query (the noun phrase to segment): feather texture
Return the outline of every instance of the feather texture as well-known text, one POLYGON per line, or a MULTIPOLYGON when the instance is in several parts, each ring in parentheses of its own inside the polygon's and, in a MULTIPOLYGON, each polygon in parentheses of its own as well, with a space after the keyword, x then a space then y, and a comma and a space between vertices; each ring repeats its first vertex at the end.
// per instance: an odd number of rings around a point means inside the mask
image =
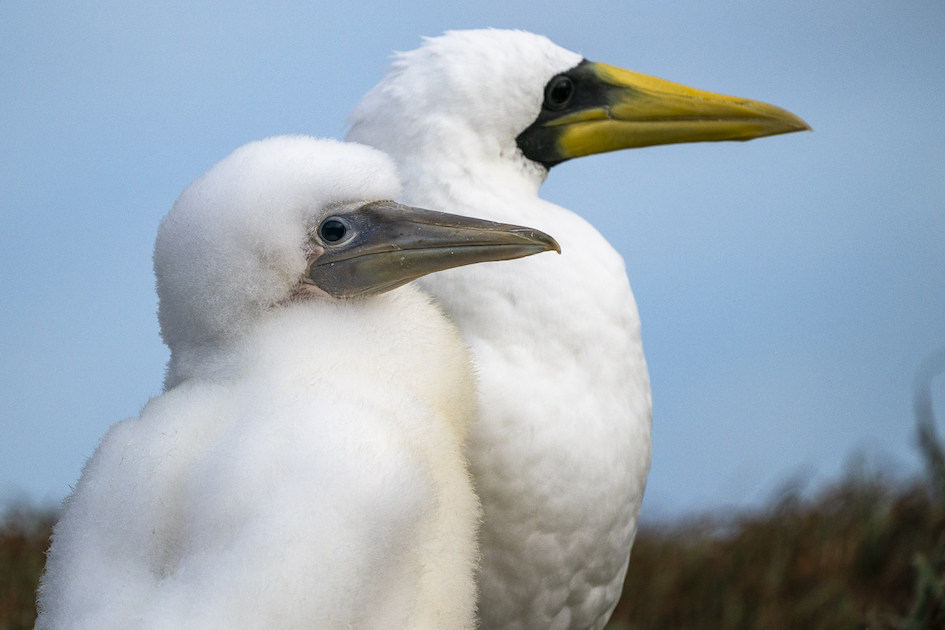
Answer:
POLYGON ((347 138, 382 149, 397 162, 406 202, 492 220, 523 223, 551 233, 560 243, 562 256, 526 259, 513 270, 492 263, 452 270, 420 280, 423 287, 436 298, 472 348, 479 371, 480 418, 473 425, 467 452, 484 511, 481 541, 483 560, 479 575, 481 627, 485 630, 601 630, 609 617, 621 591, 650 464, 651 399, 648 374, 641 344, 639 317, 621 257, 592 226, 572 212, 540 199, 537 192, 548 170, 522 156, 515 138, 534 121, 541 109, 544 86, 553 76, 577 65, 582 58, 540 36, 515 30, 454 31, 428 40, 417 50, 397 55, 387 76, 363 98, 351 115, 347 138))

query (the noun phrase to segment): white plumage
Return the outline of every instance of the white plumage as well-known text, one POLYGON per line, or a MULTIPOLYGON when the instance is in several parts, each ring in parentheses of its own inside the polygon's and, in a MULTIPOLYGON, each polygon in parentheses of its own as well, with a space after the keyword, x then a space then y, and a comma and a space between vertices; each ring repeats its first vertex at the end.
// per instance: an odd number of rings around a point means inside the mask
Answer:
POLYGON ((449 32, 408 53, 398 53, 387 76, 366 95, 350 116, 348 139, 381 148, 396 160, 407 202, 500 221, 522 222, 552 233, 561 244, 563 256, 528 259, 514 270, 491 264, 453 270, 420 281, 454 321, 473 350, 480 376, 480 417, 472 427, 467 453, 484 510, 479 613, 483 630, 599 630, 607 622, 620 593, 650 465, 651 398, 638 314, 621 257, 592 226, 570 211, 539 199, 537 192, 551 166, 572 157, 633 146, 701 140, 744 139, 807 128, 797 117, 771 105, 709 93, 586 60, 540 36, 518 31, 484 30, 449 32))
POLYGON ((532 34, 502 31, 456 32, 428 40, 421 49, 399 56, 386 79, 366 96, 352 115, 348 138, 386 150, 397 161, 408 202, 435 208, 455 207, 470 216, 528 224, 553 234, 562 246, 562 256, 523 260, 513 274, 495 264, 452 270, 429 278, 424 287, 435 296, 471 346, 479 368, 480 416, 470 435, 468 457, 485 513, 481 534, 480 614, 484 630, 503 628, 537 630, 602 627, 619 597, 650 462, 651 406, 648 375, 641 344, 639 319, 621 257, 592 226, 576 215, 536 196, 547 171, 523 157, 514 139, 535 117, 548 78, 579 63, 581 57, 532 34))
MULTIPOLYGON (((87 464, 56 528, 39 599, 38 630, 378 628, 470 629, 474 621, 475 532, 480 513, 465 465, 462 443, 474 412, 475 394, 468 353, 455 330, 429 298, 410 285, 382 295, 346 300, 331 298, 335 280, 317 286, 305 275, 336 246, 319 239, 332 214, 350 229, 338 248, 353 247, 379 230, 370 201, 390 199, 400 192, 393 166, 384 154, 361 145, 281 136, 239 148, 185 190, 161 225, 154 253, 162 334, 171 351, 166 392, 150 401, 138 416, 113 425, 87 464)), ((386 260, 391 248, 381 243, 360 260, 386 260)), ((385 216, 398 228, 409 207, 393 207, 385 216)), ((395 273, 410 278, 398 265, 420 250, 396 251, 395 273)), ((513 252, 509 258, 552 248, 546 236, 538 248, 532 234, 532 250, 513 252)), ((359 274, 390 280, 386 263, 359 274)), ((481 226, 478 232, 499 233, 509 226, 481 226)), ((334 261, 330 274, 354 259, 334 261)))

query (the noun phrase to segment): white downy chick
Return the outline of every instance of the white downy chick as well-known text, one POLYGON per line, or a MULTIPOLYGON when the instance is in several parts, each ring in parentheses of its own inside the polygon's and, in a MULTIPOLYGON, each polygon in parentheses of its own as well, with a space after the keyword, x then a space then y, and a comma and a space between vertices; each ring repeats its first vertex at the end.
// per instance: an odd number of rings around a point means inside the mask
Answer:
POLYGON ((397 55, 386 77, 364 97, 351 115, 348 138, 386 151, 397 163, 406 202, 499 221, 520 222, 552 233, 562 244, 563 256, 534 258, 514 267, 482 266, 453 270, 421 280, 421 285, 437 299, 472 348, 479 371, 480 417, 472 428, 467 454, 484 510, 479 613, 483 630, 601 630, 620 596, 650 464, 651 397, 638 314, 621 257, 592 226, 572 212, 538 198, 538 190, 552 166, 570 158, 619 149, 677 142, 740 140, 807 129, 805 122, 781 108, 755 101, 706 92, 583 58, 527 31, 491 30, 453 31, 425 41, 420 49, 397 55))
POLYGON ((558 248, 552 238, 536 231, 406 207, 389 201, 401 191, 392 164, 381 152, 355 144, 304 137, 276 137, 239 148, 187 188, 161 224, 154 253, 162 335, 171 350, 165 393, 149 401, 139 416, 113 425, 86 465, 56 527, 40 591, 37 630, 220 629, 468 629, 474 627, 476 530, 480 514, 461 448, 476 407, 469 353, 453 327, 426 295, 411 285, 389 291, 423 274, 461 264, 513 258, 558 248))

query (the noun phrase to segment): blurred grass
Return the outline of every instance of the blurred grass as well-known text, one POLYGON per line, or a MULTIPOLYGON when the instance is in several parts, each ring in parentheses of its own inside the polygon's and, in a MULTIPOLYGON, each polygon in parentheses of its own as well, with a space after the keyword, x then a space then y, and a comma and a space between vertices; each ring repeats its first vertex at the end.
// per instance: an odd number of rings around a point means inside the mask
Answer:
POLYGON ((945 573, 945 504, 925 480, 898 488, 878 475, 854 474, 806 501, 797 490, 784 493, 775 504, 762 512, 725 519, 707 517, 660 527, 643 527, 635 543, 622 599, 607 630, 710 629, 716 630, 861 629, 881 630, 892 629, 945 628, 945 601, 942 590, 945 573))
POLYGON ((35 604, 36 590, 45 562, 45 553, 48 546, 50 532, 55 520, 55 510, 38 508, 24 503, 14 503, 7 507, 0 518, 0 630, 27 630, 32 628, 36 617, 35 604))
MULTIPOLYGON (((826 629, 914 630, 945 627, 945 500, 931 476, 905 484, 897 484, 862 466, 850 472, 844 480, 806 500, 796 488, 786 491, 765 511, 726 518, 711 517, 642 528, 635 543, 623 597, 606 630, 765 629, 826 629)), ((35 594, 55 513, 21 505, 7 509, 0 526, 0 630, 27 630, 33 627, 35 594)))
POLYGON ((710 516, 659 526, 643 526, 635 541, 623 595, 606 630, 746 630, 829 629, 910 630, 945 629, 945 450, 936 431, 931 392, 932 379, 945 370, 944 348, 930 355, 918 370, 914 392, 914 414, 917 425, 917 442, 924 466, 924 475, 906 484, 890 480, 861 461, 841 481, 806 499, 798 487, 789 487, 766 510, 726 517, 710 516))
MULTIPOLYGON (((641 527, 635 543, 622 597, 606 630, 864 630, 945 630, 945 448, 936 432, 929 384, 932 377, 945 369, 944 350, 933 356, 919 374, 915 397, 918 443, 926 473, 907 483, 889 479, 860 461, 841 481, 806 498, 799 487, 789 487, 765 510, 722 517, 710 515, 679 522, 641 527)), ((35 621, 35 594, 56 512, 17 503, 7 508, 0 519, 0 630, 29 630, 35 621)))

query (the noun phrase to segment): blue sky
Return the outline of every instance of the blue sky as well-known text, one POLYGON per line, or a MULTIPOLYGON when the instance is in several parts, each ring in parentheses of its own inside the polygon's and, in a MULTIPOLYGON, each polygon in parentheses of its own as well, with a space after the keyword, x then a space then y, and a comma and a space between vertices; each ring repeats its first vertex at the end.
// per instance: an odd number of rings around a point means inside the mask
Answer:
MULTIPOLYGON (((749 142, 659 147, 584 158, 555 167, 541 195, 588 217, 623 254, 640 308, 654 395, 654 461, 643 518, 760 503, 788 479, 799 477, 817 484, 836 477, 858 452, 905 474, 916 468, 910 388, 919 361, 945 341, 945 1, 908 2, 604 2, 314 2, 228 3, 12 2, 0 5, 0 499, 61 500, 109 424, 136 413, 160 388, 167 353, 158 335, 151 253, 157 224, 183 187, 235 148, 253 139, 291 132, 341 138, 346 114, 385 71, 392 51, 416 48, 422 36, 459 28, 510 27, 538 32, 590 58, 706 89, 772 102, 802 116, 816 131, 749 142)), ((935 402, 945 410, 945 379, 936 381, 935 402)))

